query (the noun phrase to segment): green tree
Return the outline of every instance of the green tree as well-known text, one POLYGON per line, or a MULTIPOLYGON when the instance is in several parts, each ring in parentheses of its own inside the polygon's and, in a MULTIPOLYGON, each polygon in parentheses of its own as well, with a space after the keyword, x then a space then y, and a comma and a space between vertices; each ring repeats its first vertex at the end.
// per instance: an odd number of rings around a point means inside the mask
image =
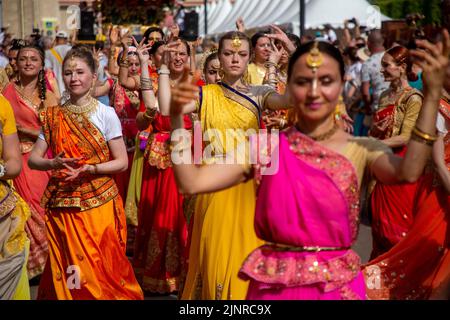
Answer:
POLYGON ((382 13, 394 19, 404 19, 407 14, 414 13, 421 13, 426 16, 422 24, 440 25, 442 16, 441 13, 442 0, 368 0, 371 4, 379 6, 382 13))

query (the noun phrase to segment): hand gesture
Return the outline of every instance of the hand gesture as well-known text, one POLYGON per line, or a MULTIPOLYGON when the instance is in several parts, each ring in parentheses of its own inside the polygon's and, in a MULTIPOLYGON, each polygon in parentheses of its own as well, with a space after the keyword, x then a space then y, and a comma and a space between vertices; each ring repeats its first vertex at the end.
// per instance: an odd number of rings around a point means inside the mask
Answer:
POLYGON ((245 31, 245 27, 243 18, 241 17, 239 17, 236 21, 236 27, 238 31, 243 32, 245 31))
MULTIPOLYGON (((126 32, 120 36, 120 41, 123 48, 124 52, 128 52, 128 48, 131 43, 132 40, 131 39, 130 31, 128 30, 126 30, 126 32)), ((122 31, 121 32, 122 34, 122 31)))
POLYGON ((51 161, 51 165, 52 169, 62 169, 66 168, 67 169, 71 168, 72 170, 72 166, 76 166, 82 158, 63 158, 64 154, 64 150, 54 157, 51 161))
POLYGON ((171 115, 178 115, 183 114, 183 107, 188 104, 195 100, 199 98, 199 89, 196 84, 200 77, 200 72, 197 70, 191 78, 190 73, 190 69, 187 65, 184 69, 182 77, 177 85, 171 89, 171 98, 170 111, 171 115))
POLYGON ((95 61, 97 68, 99 65, 101 49, 99 49, 97 50, 94 46, 92 49, 93 57, 95 61))
POLYGON ((178 48, 181 44, 181 42, 180 41, 176 41, 163 46, 162 51, 162 64, 166 65, 167 66, 169 65, 171 58, 171 52, 178 52, 178 48))
POLYGON ((137 50, 136 51, 139 58, 141 64, 148 64, 149 59, 150 57, 148 51, 151 47, 153 45, 149 44, 145 45, 146 38, 143 38, 140 43, 137 43, 136 39, 133 37, 132 38, 133 42, 137 50))
POLYGON ((119 36, 120 30, 120 28, 116 26, 112 26, 109 33, 109 39, 112 47, 113 46, 119 46, 120 44, 119 36))
POLYGON ((444 29, 443 34, 443 43, 434 45, 425 40, 416 40, 418 50, 411 50, 411 54, 414 59, 414 61, 423 71, 422 75, 423 79, 423 88, 424 94, 430 93, 434 99, 440 99, 441 92, 446 75, 447 68, 449 64, 450 46, 450 37, 448 31, 444 29))
POLYGON ((94 167, 93 165, 85 164, 84 165, 76 169, 73 168, 69 166, 66 166, 67 170, 65 171, 66 177, 65 181, 73 181, 83 173, 86 172, 90 173, 94 171, 94 167))
POLYGON ((273 33, 271 34, 266 34, 267 37, 274 40, 279 40, 282 44, 286 51, 291 55, 295 52, 296 48, 294 44, 292 42, 288 37, 284 31, 275 25, 271 25, 272 30, 273 28, 273 33))
POLYGON ((271 39, 270 41, 271 45, 269 60, 271 62, 277 65, 278 65, 281 58, 283 54, 283 48, 279 49, 278 49, 274 43, 275 42, 271 39))
POLYGON ((178 24, 174 24, 169 28, 170 32, 170 39, 169 41, 173 39, 174 40, 178 39, 179 37, 180 29, 178 24))

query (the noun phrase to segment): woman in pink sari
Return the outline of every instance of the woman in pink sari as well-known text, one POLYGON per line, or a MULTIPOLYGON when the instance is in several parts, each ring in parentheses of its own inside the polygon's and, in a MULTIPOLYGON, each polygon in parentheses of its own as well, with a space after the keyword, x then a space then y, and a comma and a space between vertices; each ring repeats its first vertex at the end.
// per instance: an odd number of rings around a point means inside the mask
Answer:
MULTIPOLYGON (((360 270, 360 257, 350 248, 357 237, 359 209, 359 190, 365 173, 371 174, 382 183, 412 182, 419 178, 431 153, 430 141, 436 138, 435 129, 439 98, 450 51, 450 38, 445 32, 445 51, 431 50, 432 57, 423 63, 425 100, 404 159, 395 155, 382 143, 372 138, 353 137, 338 127, 334 119, 334 111, 343 87, 344 63, 341 55, 335 47, 325 42, 311 42, 300 46, 291 58, 288 70, 288 91, 298 120, 294 127, 282 132, 271 152, 271 162, 268 168, 254 170, 260 178, 255 215, 255 228, 257 235, 267 243, 256 249, 248 256, 239 273, 242 278, 250 281, 247 299, 325 299, 366 299, 364 279, 360 270)), ((180 144, 173 144, 172 160, 176 179, 181 192, 193 194, 220 190, 245 180, 252 173, 249 159, 247 163, 219 164, 198 166, 181 160, 190 149, 187 133, 180 144)), ((172 130, 177 129, 178 138, 182 127, 182 114, 198 93, 198 88, 187 81, 187 72, 184 81, 172 90, 172 130)), ((255 153, 250 152, 250 160, 255 159, 255 153)))
POLYGON ((18 68, 18 76, 16 80, 8 84, 4 89, 3 94, 9 101, 13 109, 16 120, 23 162, 21 174, 14 181, 14 186, 19 194, 30 207, 31 216, 27 221, 26 228, 27 234, 30 239, 30 252, 27 266, 30 279, 42 273, 47 257, 48 252, 46 235, 45 231, 44 210, 39 204, 49 179, 49 173, 45 171, 39 171, 31 170, 27 163, 30 152, 38 136, 41 126, 38 115, 39 111, 43 108, 57 104, 57 100, 53 94, 46 90, 46 84, 44 74, 44 54, 41 48, 30 46, 26 46, 19 49, 17 62, 18 68))

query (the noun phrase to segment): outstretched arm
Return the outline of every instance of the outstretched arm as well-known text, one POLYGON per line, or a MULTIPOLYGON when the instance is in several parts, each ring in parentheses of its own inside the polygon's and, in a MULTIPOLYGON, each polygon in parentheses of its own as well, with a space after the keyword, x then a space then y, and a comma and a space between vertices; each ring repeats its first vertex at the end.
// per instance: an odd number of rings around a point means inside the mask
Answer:
POLYGON ((170 108, 172 131, 172 155, 173 168, 177 184, 181 193, 192 194, 217 191, 239 183, 245 180, 246 176, 246 171, 244 165, 234 164, 194 165, 192 159, 191 152, 190 133, 184 129, 183 112, 182 112, 186 105, 190 104, 198 98, 199 89, 195 84, 198 78, 198 75, 191 80, 189 74, 189 68, 186 68, 181 81, 172 91, 171 103, 170 108), (182 137, 181 142, 177 141, 177 137, 182 137), (186 152, 188 156, 183 156, 186 152))

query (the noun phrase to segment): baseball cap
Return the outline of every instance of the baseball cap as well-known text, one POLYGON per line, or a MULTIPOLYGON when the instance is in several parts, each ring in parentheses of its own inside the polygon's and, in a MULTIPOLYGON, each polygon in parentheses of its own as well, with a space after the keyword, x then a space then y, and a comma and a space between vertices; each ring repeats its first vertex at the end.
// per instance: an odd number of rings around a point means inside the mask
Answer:
POLYGON ((63 31, 58 31, 56 35, 56 38, 68 38, 68 36, 67 32, 63 31))

